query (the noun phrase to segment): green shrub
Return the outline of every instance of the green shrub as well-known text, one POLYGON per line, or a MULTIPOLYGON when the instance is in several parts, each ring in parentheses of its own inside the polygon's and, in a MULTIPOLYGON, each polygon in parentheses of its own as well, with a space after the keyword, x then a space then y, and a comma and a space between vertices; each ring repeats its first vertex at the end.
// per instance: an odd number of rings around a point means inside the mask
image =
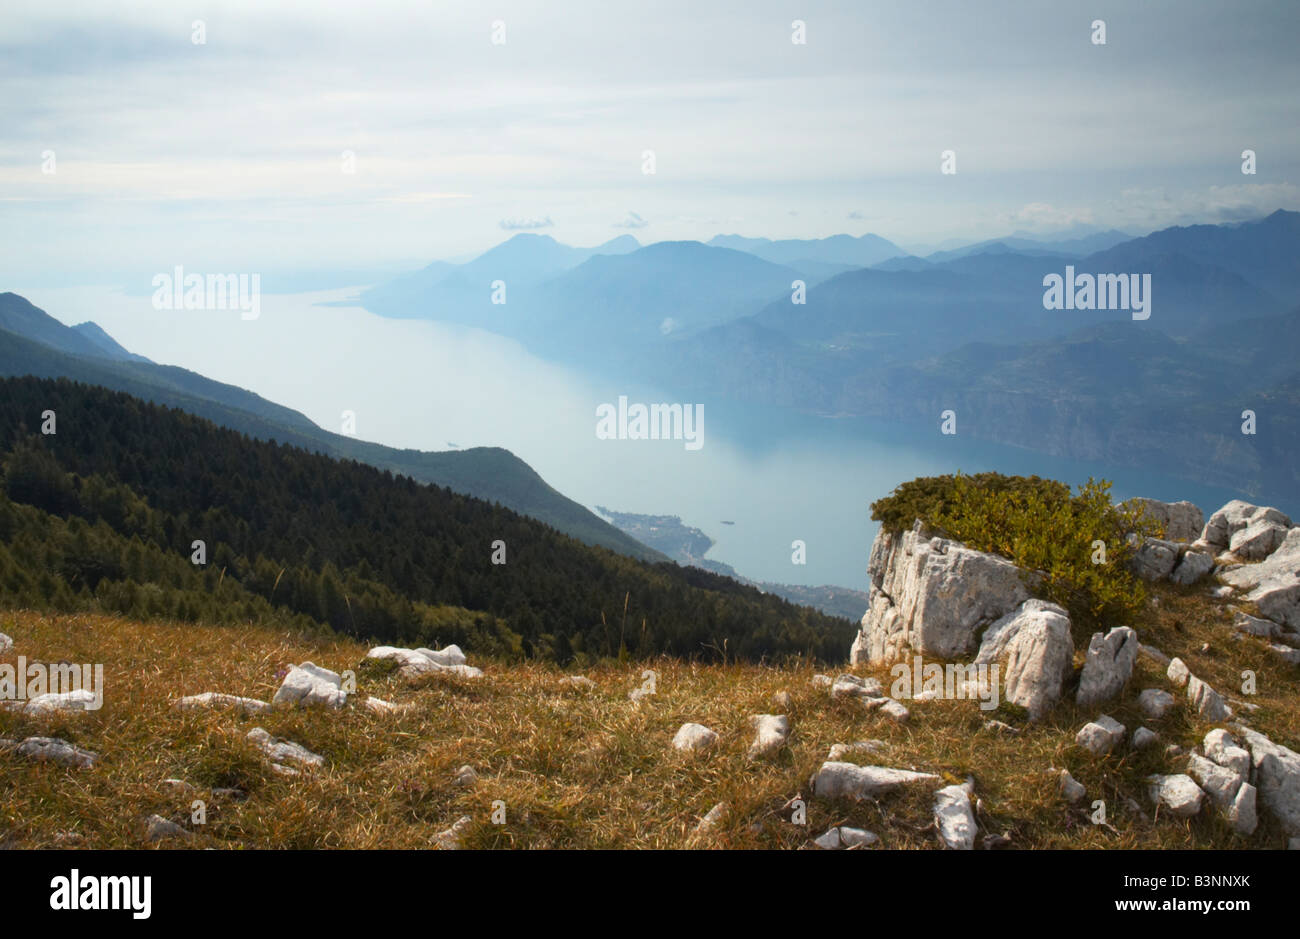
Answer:
POLYGON ((1067 484, 1039 478, 984 473, 971 476, 961 474, 917 479, 901 485, 891 495, 872 504, 872 515, 886 530, 898 532, 911 527, 916 518, 938 533, 977 550, 999 554, 1026 570, 1030 592, 1066 607, 1083 638, 1094 630, 1133 622, 1147 601, 1142 584, 1128 566, 1134 550, 1127 536, 1159 534, 1156 524, 1143 516, 1140 504, 1112 505, 1109 482, 1090 479, 1074 495, 1067 484), (1104 562, 1099 546, 1104 543, 1104 562))

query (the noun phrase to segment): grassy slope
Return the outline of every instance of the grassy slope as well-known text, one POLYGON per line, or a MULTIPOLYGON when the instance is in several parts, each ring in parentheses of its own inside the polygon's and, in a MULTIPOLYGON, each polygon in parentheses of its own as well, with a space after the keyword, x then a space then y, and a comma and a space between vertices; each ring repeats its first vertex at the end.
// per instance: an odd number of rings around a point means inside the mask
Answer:
MULTIPOLYGON (((0 710, 0 738, 52 733, 99 752, 104 761, 91 771, 69 770, 0 753, 0 847, 141 847, 144 817, 155 812, 189 826, 189 796, 172 795, 159 781, 176 776, 201 787, 238 786, 250 792, 247 802, 209 802, 208 823, 191 847, 426 848, 463 813, 475 819, 465 843, 473 847, 670 848, 692 846, 801 848, 835 823, 859 825, 877 833, 886 848, 936 847, 928 792, 902 793, 872 804, 809 802, 807 827, 792 825, 778 814, 785 801, 802 793, 832 744, 878 737, 889 745, 886 757, 851 760, 938 772, 955 782, 975 774, 981 834, 1006 832, 1018 848, 1282 847, 1286 840, 1268 817, 1247 841, 1235 837, 1212 810, 1190 821, 1140 818, 1122 804, 1131 796, 1151 815, 1141 779, 1150 772, 1183 772, 1187 759, 1167 757, 1161 747, 1097 760, 1072 745, 1074 730, 1097 715, 1063 703, 1046 723, 1009 738, 980 730, 987 715, 970 702, 911 702, 911 724, 897 725, 810 685, 811 670, 656 662, 658 695, 641 706, 626 699, 646 665, 607 665, 588 672, 598 686, 590 692, 563 691, 554 669, 469 660, 487 672, 477 683, 445 679, 413 684, 360 669, 359 692, 414 706, 407 714, 377 718, 351 705, 343 712, 284 711, 251 719, 227 712, 179 713, 167 705, 178 696, 211 690, 270 699, 280 667, 308 659, 335 669, 356 668, 367 647, 342 637, 309 638, 251 625, 235 628, 139 623, 101 616, 56 616, 21 611, 0 615, 0 630, 13 636, 17 647, 2 658, 105 663, 108 696, 103 711, 44 723, 0 710), (326 756, 326 770, 291 781, 271 774, 242 737, 258 725, 326 756), (771 695, 784 688, 793 695, 791 743, 772 764, 747 764, 748 715, 772 710, 771 695), (686 721, 701 722, 721 733, 720 747, 702 757, 683 756, 669 747, 674 732, 686 721), (1088 789, 1087 810, 1067 807, 1043 772, 1049 766, 1067 767, 1088 789), (697 820, 720 800, 733 808, 728 822, 710 839, 691 838, 697 820), (451 777, 465 763, 482 777, 472 789, 455 788, 451 777), (1089 823, 1092 800, 1107 800, 1108 826, 1089 823), (506 802, 507 825, 491 825, 492 802, 506 802), (55 840, 69 830, 80 836, 72 842, 55 840)), ((1243 667, 1260 674, 1253 726, 1293 749, 1300 743, 1297 669, 1277 664, 1255 639, 1233 640, 1227 604, 1208 598, 1205 588, 1156 587, 1143 640, 1186 662, 1229 697, 1243 667)), ((1170 688, 1161 670, 1142 657, 1129 688, 1106 710, 1133 730, 1139 723, 1135 697, 1143 687, 1170 688)), ((1163 722, 1147 722, 1168 742, 1193 747, 1212 726, 1199 722, 1181 703, 1163 722)))

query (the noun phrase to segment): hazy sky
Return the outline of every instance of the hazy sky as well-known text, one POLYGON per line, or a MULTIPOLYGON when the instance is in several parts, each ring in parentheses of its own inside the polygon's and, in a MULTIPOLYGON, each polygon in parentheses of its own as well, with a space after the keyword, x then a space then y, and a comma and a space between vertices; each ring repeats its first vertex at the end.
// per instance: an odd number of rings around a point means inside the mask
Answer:
POLYGON ((720 232, 788 238, 872 232, 905 244, 1092 225, 1142 232, 1172 224, 1240 219, 1300 205, 1300 4, 1293 2, 893 2, 503 2, 61 2, 4 0, 0 29, 0 283, 65 282, 168 270, 265 271, 407 264, 474 254, 520 230, 541 231, 570 244, 595 244, 629 231, 642 241, 709 238, 720 232), (940 174, 940 152, 956 150, 957 175, 940 174), (1240 153, 1257 151, 1258 175, 1242 175, 1240 153), (1106 46, 1091 43, 1094 19, 1106 21, 1106 46), (791 43, 793 20, 806 22, 806 46, 791 43), (642 173, 644 150, 655 151, 656 174, 642 173), (492 44, 493 21, 504 22, 505 43, 492 44), (193 43, 193 21, 203 20, 206 42, 193 43), (344 151, 355 153, 355 173, 345 173, 344 151))

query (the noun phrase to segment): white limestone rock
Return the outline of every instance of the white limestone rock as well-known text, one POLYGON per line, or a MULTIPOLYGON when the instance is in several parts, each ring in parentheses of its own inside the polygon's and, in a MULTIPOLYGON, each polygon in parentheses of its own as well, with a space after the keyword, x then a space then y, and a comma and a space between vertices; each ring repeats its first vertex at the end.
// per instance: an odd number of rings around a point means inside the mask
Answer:
POLYGON ((51 692, 34 697, 25 704, 24 713, 30 717, 47 717, 61 713, 65 714, 96 710, 102 703, 93 692, 84 689, 60 693, 51 692))
POLYGON ((934 816, 940 839, 948 850, 973 850, 977 826, 971 802, 973 782, 969 781, 962 785, 951 785, 938 790, 935 795, 934 816))
POLYGON ((1152 720, 1162 720, 1175 705, 1175 697, 1170 693, 1160 689, 1145 689, 1138 695, 1138 705, 1145 718, 1152 720))
POLYGON ((1059 788, 1061 796, 1070 804, 1076 804, 1086 797, 1086 788, 1080 783, 1066 770, 1061 770, 1059 776, 1059 788))
POLYGON ((1189 776, 1182 774, 1175 775, 1155 775, 1147 777, 1149 799, 1154 803, 1179 818, 1187 818, 1199 814, 1205 794, 1189 776))
POLYGON ((729 812, 729 806, 724 802, 718 802, 701 819, 693 831, 694 835, 698 836, 705 835, 718 829, 727 819, 729 812))
POLYGON ((463 788, 472 788, 477 781, 479 777, 476 771, 469 765, 462 765, 457 771, 453 778, 453 785, 463 788))
POLYGON ((888 744, 884 741, 876 739, 865 740, 847 744, 833 744, 829 750, 828 761, 833 762, 840 762, 844 756, 855 754, 872 755, 883 755, 888 749, 888 744))
POLYGON ((1125 726, 1111 717, 1103 714, 1094 721, 1083 726, 1076 734, 1075 743, 1097 756, 1103 756, 1109 753, 1124 740, 1126 733, 1125 726))
POLYGON ((1230 719, 1233 713, 1224 701, 1221 695, 1205 682, 1192 674, 1188 680, 1187 688, 1189 704, 1204 719, 1211 722, 1218 722, 1230 719))
POLYGON ((1226 811, 1233 803, 1240 787, 1245 781, 1242 775, 1193 752, 1188 759, 1187 773, 1211 798, 1220 809, 1226 811))
POLYGON ((37 762, 52 762, 71 767, 85 769, 92 768, 99 760, 99 754, 75 746, 60 738, 36 737, 29 737, 16 746, 16 752, 20 755, 37 762))
POLYGON ((1240 741, 1225 729, 1217 728, 1207 732, 1203 742, 1203 748, 1207 757, 1218 765, 1228 768, 1245 778, 1249 777, 1252 764, 1250 754, 1241 746, 1240 741))
POLYGON ((191 832, 180 826, 158 815, 154 814, 147 819, 145 837, 147 841, 154 842, 175 839, 187 839, 193 836, 191 832))
POLYGON ((899 534, 881 529, 873 543, 868 566, 870 603, 850 653, 851 663, 888 664, 905 657, 910 652, 947 659, 958 658, 974 650, 976 632, 1020 605, 1029 596, 1017 566, 998 556, 972 550, 955 541, 929 536, 919 520, 911 530, 899 534))
POLYGON ((1277 818, 1283 830, 1290 836, 1300 836, 1300 754, 1271 740, 1266 736, 1244 726, 1237 728, 1251 754, 1254 770, 1254 784, 1258 790, 1258 799, 1264 808, 1277 818))
POLYGON ((1141 750, 1156 744, 1159 739, 1159 735, 1155 732, 1145 727, 1139 727, 1133 734, 1131 740, 1131 747, 1135 750, 1141 750))
POLYGON ((1184 662, 1179 658, 1175 657, 1169 663, 1167 670, 1167 677, 1175 687, 1181 688, 1187 685, 1191 675, 1190 671, 1184 662))
POLYGON ((1140 540, 1130 560, 1130 568, 1139 576, 1148 581, 1158 581, 1166 579, 1172 574, 1179 559, 1179 545, 1172 541, 1155 538, 1145 538, 1140 540))
POLYGON ((1129 627, 1121 626, 1112 629, 1104 635, 1100 632, 1094 633, 1089 644, 1076 698, 1077 706, 1089 709, 1107 701, 1119 694, 1130 678, 1137 657, 1139 645, 1137 633, 1129 627))
POLYGON ((1198 582, 1211 573, 1215 566, 1214 556, 1207 552, 1188 550, 1183 555, 1170 577, 1172 582, 1184 585, 1191 585, 1198 582))
POLYGON ((1245 561, 1260 561, 1272 554, 1281 544, 1288 530, 1286 526, 1269 521, 1260 520, 1252 522, 1232 535, 1229 544, 1229 549, 1232 554, 1245 561))
POLYGON ((940 777, 933 774, 876 766, 859 766, 851 763, 824 762, 812 779, 813 794, 819 798, 845 798, 855 800, 878 798, 900 787, 939 781, 940 777))
POLYGON ((881 696, 883 689, 880 681, 874 678, 863 678, 846 673, 836 677, 831 687, 830 696, 834 699, 854 697, 877 697, 881 696))
POLYGON ((672 746, 679 751, 700 751, 711 747, 718 742, 718 735, 710 729, 698 723, 685 723, 677 731, 672 741, 672 746))
POLYGON ((1063 686, 1071 671, 1074 649, 1069 620, 1065 610, 1056 604, 1035 598, 1027 600, 992 624, 986 632, 974 661, 976 665, 1003 663, 1003 695, 1005 700, 1026 708, 1032 721, 1041 720, 1060 699, 1063 686))
POLYGON ((1272 523, 1288 529, 1291 525, 1291 520, 1283 513, 1273 507, 1262 507, 1240 500, 1232 500, 1212 515, 1201 534, 1202 541, 1221 551, 1229 549, 1233 536, 1253 523, 1272 523))
POLYGON ((878 836, 867 830, 843 826, 835 826, 813 841, 815 845, 824 850, 859 849, 867 847, 880 841, 878 836))
POLYGON ((183 697, 173 703, 173 707, 180 710, 231 709, 246 715, 260 714, 270 709, 270 703, 255 699, 214 692, 207 692, 201 694, 183 697))
POLYGON ((1257 806, 1257 791, 1256 787, 1247 782, 1243 782, 1226 814, 1229 822, 1237 834, 1247 837, 1254 833, 1258 825, 1257 806))
POLYGON ((1280 625, 1270 620, 1252 616, 1240 610, 1234 610, 1233 628, 1238 632, 1262 638, 1278 638, 1284 631, 1280 625))
POLYGON ((341 689, 342 679, 340 674, 305 661, 302 665, 292 666, 272 700, 272 706, 320 706, 338 708, 346 703, 347 693, 341 689))
POLYGON ((1254 564, 1246 564, 1218 575, 1221 581, 1240 590, 1248 591, 1244 599, 1255 603, 1264 617, 1294 630, 1300 630, 1300 526, 1289 529, 1280 545, 1266 559, 1254 564))
POLYGON ((1143 518, 1155 520, 1164 529, 1164 537, 1172 541, 1187 542, 1195 539, 1203 532, 1204 516, 1200 508, 1188 501, 1183 501, 1172 503, 1141 497, 1137 497, 1126 501, 1125 506, 1139 504, 1143 510, 1143 518))
POLYGON ((450 828, 439 833, 435 837, 436 847, 440 850, 460 850, 465 836, 472 825, 472 817, 464 814, 450 828))
POLYGON ((14 646, 14 643, 11 637, 3 633, 0 633, 0 654, 4 654, 12 650, 14 646))
POLYGON ((299 744, 271 736, 265 729, 258 727, 247 733, 247 739, 261 750, 269 759, 273 765, 292 770, 296 768, 313 769, 324 765, 325 758, 306 749, 299 744))
POLYGON ((777 754, 787 741, 790 733, 790 725, 787 715, 761 714, 750 716, 750 724, 755 732, 755 737, 748 751, 748 758, 752 760, 769 758, 777 754))

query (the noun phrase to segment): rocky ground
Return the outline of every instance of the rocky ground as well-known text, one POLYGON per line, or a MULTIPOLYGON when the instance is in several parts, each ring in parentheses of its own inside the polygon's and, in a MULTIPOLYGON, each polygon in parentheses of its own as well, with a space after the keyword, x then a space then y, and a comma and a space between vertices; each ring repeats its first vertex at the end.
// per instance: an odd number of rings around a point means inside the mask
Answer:
POLYGON ((371 648, 341 637, 303 637, 257 627, 221 628, 13 611, 0 618, 0 663, 103 663, 103 708, 90 711, 86 694, 5 703, 0 710, 0 844, 10 847, 588 848, 689 847, 811 849, 948 848, 1283 848, 1300 844, 1300 658, 1296 657, 1300 530, 1275 511, 1233 502, 1202 527, 1183 504, 1167 507, 1169 538, 1144 544, 1136 555, 1152 585, 1144 623, 1075 639, 1063 609, 1028 597, 1000 560, 915 531, 881 538, 872 552, 872 601, 848 670, 656 662, 598 667, 580 675, 528 664, 477 661, 460 650, 371 648), (928 662, 997 665, 1001 670, 1000 707, 985 711, 972 696, 897 695, 895 666, 920 655, 928 662))

